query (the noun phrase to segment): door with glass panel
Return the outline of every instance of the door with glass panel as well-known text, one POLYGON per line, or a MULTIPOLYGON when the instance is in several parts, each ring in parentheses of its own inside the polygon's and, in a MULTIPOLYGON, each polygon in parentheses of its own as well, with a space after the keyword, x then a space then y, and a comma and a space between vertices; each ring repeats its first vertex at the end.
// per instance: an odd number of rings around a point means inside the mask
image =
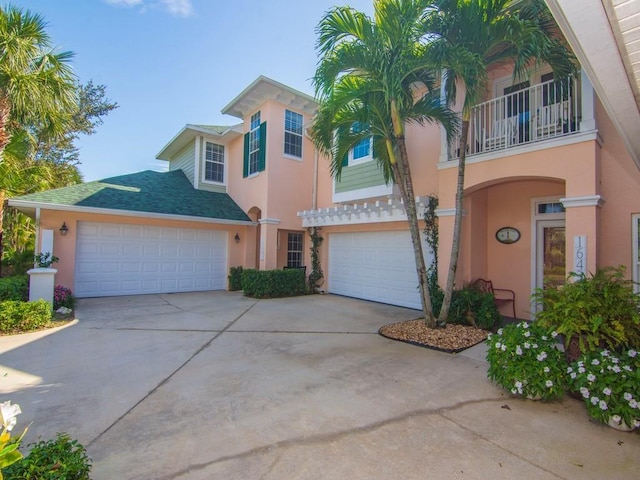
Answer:
POLYGON ((564 285, 566 276, 566 255, 565 224, 564 220, 543 220, 537 222, 536 252, 537 262, 537 278, 536 287, 543 288, 548 285, 564 285))

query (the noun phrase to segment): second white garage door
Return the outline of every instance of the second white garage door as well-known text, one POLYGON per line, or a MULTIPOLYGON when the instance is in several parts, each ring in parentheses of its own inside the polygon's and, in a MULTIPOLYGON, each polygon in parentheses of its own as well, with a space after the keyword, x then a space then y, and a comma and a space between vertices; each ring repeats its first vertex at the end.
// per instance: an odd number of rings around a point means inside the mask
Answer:
POLYGON ((79 297, 110 296, 194 291, 217 290, 226 288, 227 246, 227 232, 221 231, 90 222, 78 222, 76 253, 75 295, 79 297))
POLYGON ((329 234, 329 257, 328 290, 332 293, 417 309, 421 309, 414 255, 409 231, 386 231, 380 232, 337 233, 329 234))

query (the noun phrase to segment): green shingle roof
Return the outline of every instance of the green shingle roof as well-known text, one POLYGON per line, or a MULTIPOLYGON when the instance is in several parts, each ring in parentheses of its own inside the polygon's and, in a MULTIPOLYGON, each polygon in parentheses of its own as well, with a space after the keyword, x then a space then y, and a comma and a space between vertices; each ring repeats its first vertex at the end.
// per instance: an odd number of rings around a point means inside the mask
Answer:
POLYGON ((133 211, 237 221, 251 221, 244 211, 240 208, 228 194, 196 190, 181 170, 166 172, 146 171, 40 192, 14 198, 14 200, 46 204, 133 211))

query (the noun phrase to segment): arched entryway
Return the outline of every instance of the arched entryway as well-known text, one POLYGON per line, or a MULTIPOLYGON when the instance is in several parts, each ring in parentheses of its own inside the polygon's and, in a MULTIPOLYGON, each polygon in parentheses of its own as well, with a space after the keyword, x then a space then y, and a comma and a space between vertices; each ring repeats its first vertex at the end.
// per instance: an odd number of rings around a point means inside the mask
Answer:
POLYGON ((532 310, 530 299, 533 289, 552 277, 559 281, 565 277, 566 251, 564 207, 560 201, 565 195, 565 182, 551 178, 503 178, 498 181, 477 185, 465 193, 465 212, 459 265, 458 269, 463 282, 481 278, 492 280, 495 288, 506 288, 516 291, 516 315, 520 318, 530 318, 532 310))

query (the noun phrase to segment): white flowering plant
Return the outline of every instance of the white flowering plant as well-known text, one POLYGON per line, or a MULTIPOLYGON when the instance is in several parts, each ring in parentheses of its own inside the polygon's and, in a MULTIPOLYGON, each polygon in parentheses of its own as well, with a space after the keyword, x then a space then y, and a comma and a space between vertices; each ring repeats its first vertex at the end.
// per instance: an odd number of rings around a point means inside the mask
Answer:
POLYGON ((589 415, 598 420, 618 428, 633 429, 640 427, 640 354, 634 349, 628 349, 618 353, 605 350, 587 352, 567 368, 568 380, 571 389, 580 393, 585 403, 589 415))
POLYGON ((27 430, 25 429, 21 436, 17 438, 11 438, 11 431, 17 423, 16 416, 22 412, 18 404, 11 405, 10 401, 0 402, 0 421, 2 425, 2 432, 0 435, 0 480, 2 480, 2 469, 10 465, 23 458, 22 454, 17 450, 27 430))
POLYGON ((536 323, 521 322, 516 324, 510 324, 500 329, 494 334, 490 334, 486 341, 488 347, 486 356, 489 366, 487 375, 489 379, 500 385, 515 395, 544 400, 553 400, 563 396, 566 389, 566 372, 567 364, 563 352, 558 349, 557 333, 549 330, 536 323))

